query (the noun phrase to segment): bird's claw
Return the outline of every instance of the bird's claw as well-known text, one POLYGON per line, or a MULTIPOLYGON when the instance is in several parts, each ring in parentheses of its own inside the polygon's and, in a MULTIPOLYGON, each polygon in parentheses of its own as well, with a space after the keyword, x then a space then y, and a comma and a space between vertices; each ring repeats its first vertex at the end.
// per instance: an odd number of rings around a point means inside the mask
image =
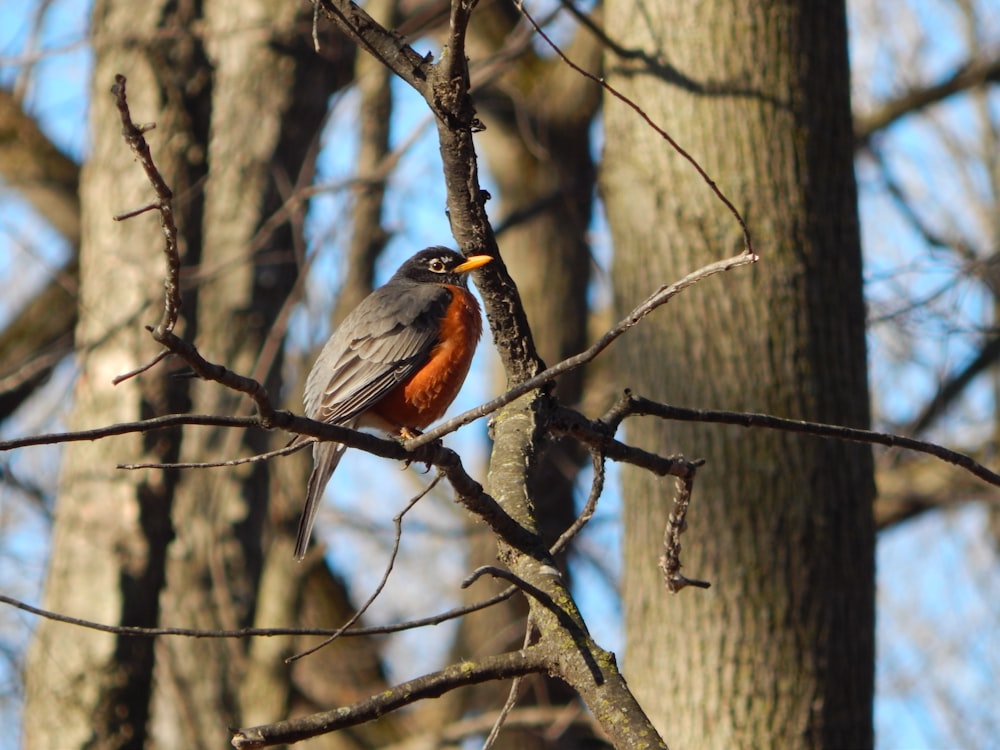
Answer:
MULTIPOLYGON (((404 426, 399 428, 397 437, 402 441, 413 439, 423 434, 421 430, 414 428, 404 426)), ((403 463, 403 470, 407 469, 415 461, 412 459, 405 459, 403 463)), ((424 474, 429 473, 432 467, 432 462, 425 462, 425 467, 424 474)), ((443 440, 439 439, 433 442, 439 447, 443 445, 443 440)))

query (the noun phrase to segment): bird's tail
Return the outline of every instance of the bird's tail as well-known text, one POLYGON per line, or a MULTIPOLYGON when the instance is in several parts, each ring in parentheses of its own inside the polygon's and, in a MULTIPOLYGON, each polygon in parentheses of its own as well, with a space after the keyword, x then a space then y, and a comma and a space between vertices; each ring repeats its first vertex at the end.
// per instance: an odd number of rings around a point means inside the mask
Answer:
POLYGON ((313 448, 313 469, 308 482, 306 499, 298 527, 294 557, 300 561, 304 558, 308 547, 315 518, 326 486, 344 453, 346 446, 332 442, 315 442, 313 448))

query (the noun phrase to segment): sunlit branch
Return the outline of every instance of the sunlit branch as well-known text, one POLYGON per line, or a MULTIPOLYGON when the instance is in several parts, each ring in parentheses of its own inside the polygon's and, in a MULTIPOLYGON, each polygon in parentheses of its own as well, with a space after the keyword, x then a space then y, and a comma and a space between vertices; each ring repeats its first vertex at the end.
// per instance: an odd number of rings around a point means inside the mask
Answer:
POLYGON ((965 454, 928 442, 889 433, 882 433, 863 429, 776 417, 764 414, 681 408, 658 403, 626 393, 622 401, 627 402, 626 411, 633 415, 651 415, 672 420, 735 425, 750 428, 766 428, 841 440, 900 448, 931 455, 962 468, 991 485, 1000 486, 1000 475, 984 466, 965 454))
POLYGON ((438 697, 454 689, 489 681, 507 679, 528 674, 545 672, 549 667, 549 657, 536 646, 527 649, 454 664, 446 669, 399 684, 355 704, 299 718, 266 725, 235 730, 231 743, 236 749, 243 750, 293 742, 369 721, 389 712, 421 700, 438 697))
POLYGON ((180 304, 180 287, 179 278, 181 265, 178 247, 178 232, 174 218, 173 203, 173 193, 156 166, 144 135, 156 125, 135 126, 127 104, 125 75, 117 74, 111 90, 117 106, 122 124, 122 135, 143 169, 157 196, 157 201, 140 209, 115 216, 116 220, 123 220, 155 208, 159 213, 165 241, 164 250, 167 271, 165 279, 164 312, 159 325, 154 329, 154 337, 172 332, 179 316, 180 304))
POLYGON ((680 573, 682 566, 680 558, 681 548, 680 538, 686 529, 686 515, 690 503, 694 480, 693 472, 687 477, 675 477, 676 485, 673 510, 669 514, 664 533, 664 551, 658 564, 663 574, 665 586, 672 593, 676 593, 688 586, 706 589, 711 586, 708 582, 687 578, 680 573))

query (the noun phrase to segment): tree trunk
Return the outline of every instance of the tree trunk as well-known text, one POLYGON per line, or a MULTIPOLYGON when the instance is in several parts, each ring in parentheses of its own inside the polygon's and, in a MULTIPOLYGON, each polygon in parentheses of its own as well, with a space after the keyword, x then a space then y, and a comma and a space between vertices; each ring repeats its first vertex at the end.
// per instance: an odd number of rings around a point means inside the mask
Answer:
MULTIPOLYGON (((852 148, 845 11, 843 3, 746 3, 727 0, 637 6, 632 0, 613 0, 606 10, 615 39, 640 56, 607 58, 608 78, 687 149, 747 217, 762 261, 750 270, 703 282, 638 327, 617 347, 621 383, 639 394, 678 405, 745 410, 858 426, 868 424, 864 315, 852 148)), ((626 677, 668 743, 678 747, 867 747, 872 743, 874 593, 871 454, 867 448, 779 433, 645 420, 628 424, 630 443, 707 459, 695 486, 684 555, 688 575, 713 581, 711 590, 666 594, 656 565, 671 486, 642 472, 623 469, 625 552, 623 590, 627 645, 626 677)), ((740 249, 739 227, 691 166, 631 110, 614 100, 605 107, 606 149, 602 186, 615 245, 614 284, 619 311, 624 312, 659 285, 740 249)))
MULTIPOLYGON (((184 318, 176 332, 196 343, 207 358, 259 379, 278 397, 287 304, 304 250, 288 216, 271 221, 302 176, 307 184, 329 94, 350 79, 353 55, 342 42, 324 38, 323 54, 317 57, 297 8, 275 1, 144 6, 140 16, 132 5, 106 0, 94 8, 93 156, 82 173, 83 228, 78 343, 84 348, 71 426, 80 428, 170 413, 248 414, 251 404, 218 386, 173 378, 162 364, 115 388, 110 378, 151 360, 158 350, 142 324, 157 322, 162 308, 163 234, 152 213, 115 225, 110 215, 148 202, 151 187, 123 141, 109 88, 117 72, 125 72, 134 119, 158 122, 149 138, 156 162, 174 194, 183 266, 184 318)), ((45 600, 50 609, 110 624, 234 629, 255 623, 258 596, 281 594, 301 613, 319 609, 302 592, 319 573, 301 566, 271 566, 267 593, 258 591, 271 539, 290 533, 300 500, 272 503, 271 467, 257 463, 229 470, 117 472, 116 461, 203 461, 261 452, 288 439, 279 435, 193 428, 130 438, 68 445, 65 452, 45 600)), ((247 640, 121 638, 80 631, 67 638, 63 626, 40 622, 29 658, 25 738, 28 747, 187 747, 216 746, 244 714, 280 718, 293 702, 292 671, 270 649, 254 649, 247 640)), ((274 553, 290 555, 286 545, 277 544, 274 553)), ((294 648, 286 638, 277 650, 294 648)))
MULTIPOLYGON (((293 58, 263 43, 293 23, 295 8, 266 0, 239 5, 223 0, 205 3, 206 52, 212 64, 211 128, 206 155, 211 168, 204 186, 204 248, 201 258, 202 279, 197 288, 198 345, 208 358, 263 381, 271 393, 278 393, 277 373, 284 336, 280 330, 269 347, 264 344, 296 277, 291 232, 286 222, 253 245, 255 232, 281 203, 272 182, 280 172, 294 185, 298 168, 275 159, 290 103, 296 69, 293 58)), ((172 546, 163 601, 173 626, 230 629, 252 625, 263 555, 262 532, 269 508, 269 465, 260 462, 224 471, 185 472, 176 495, 177 538, 172 546)), ((159 643, 154 718, 156 739, 162 748, 207 747, 220 740, 220 726, 240 721, 236 690, 248 665, 245 641, 169 639, 159 643)), ((220 429, 190 428, 184 435, 183 460, 203 461, 210 455, 224 459, 270 450, 271 436, 220 429)), ((197 383, 192 392, 195 413, 252 414, 252 407, 239 395, 211 383, 197 383)))
MULTIPOLYGON (((81 175, 82 234, 80 268, 79 321, 76 332, 79 371, 69 428, 79 429, 188 409, 185 384, 165 376, 162 367, 114 387, 111 379, 151 360, 158 348, 141 326, 157 322, 162 306, 163 234, 153 213, 117 224, 110 216, 142 205, 152 197, 150 185, 120 136, 121 127, 109 90, 117 72, 128 72, 130 99, 137 118, 156 116, 160 133, 171 134, 158 142, 157 161, 163 175, 180 196, 205 172, 196 150, 202 136, 190 106, 198 97, 199 45, 184 35, 184 18, 172 17, 163 2, 138 6, 106 0, 96 4, 93 13, 95 67, 91 98, 92 154, 81 175), (176 23, 170 32, 191 43, 178 45, 171 60, 173 79, 163 74, 162 44, 156 41, 164 28, 176 23), (171 84, 180 79, 190 81, 185 98, 171 84)), ((114 468, 117 461, 176 461, 180 434, 175 430, 65 446, 61 469, 44 606, 56 611, 101 622, 143 626, 158 625, 167 546, 173 535, 171 515, 176 472, 122 473, 114 468)), ((38 624, 26 667, 25 746, 29 748, 78 747, 144 747, 153 681, 154 640, 112 636, 43 620, 38 624)), ((200 228, 191 202, 178 205, 177 225, 184 227, 180 245, 188 252, 198 252, 200 228)))

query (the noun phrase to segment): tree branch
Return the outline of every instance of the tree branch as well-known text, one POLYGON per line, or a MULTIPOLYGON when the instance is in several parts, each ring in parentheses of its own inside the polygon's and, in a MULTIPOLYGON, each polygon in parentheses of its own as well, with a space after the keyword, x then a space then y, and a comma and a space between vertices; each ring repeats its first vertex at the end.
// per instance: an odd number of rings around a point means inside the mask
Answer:
POLYGON ((328 637, 338 633, 340 637, 367 637, 375 635, 387 635, 430 626, 435 626, 487 608, 512 596, 518 590, 512 586, 490 598, 430 616, 386 625, 351 628, 345 631, 341 628, 246 627, 228 630, 215 628, 209 629, 112 625, 75 617, 37 607, 7 595, 0 593, 0 602, 41 618, 82 628, 122 636, 145 638, 169 636, 208 639, 241 639, 253 637, 302 636, 328 637))
POLYGON ((979 58, 970 59, 957 68, 952 74, 937 83, 914 87, 893 99, 884 103, 875 111, 856 117, 854 127, 855 141, 858 147, 864 146, 875 133, 886 129, 902 118, 942 101, 953 95, 987 83, 1000 81, 1000 56, 991 59, 979 58))
POLYGON ((658 565, 662 571, 666 588, 672 593, 676 593, 689 585, 705 589, 711 587, 708 582, 686 578, 680 572, 682 565, 680 558, 681 548, 680 539, 687 527, 686 518, 694 483, 694 471, 688 476, 675 478, 676 487, 674 499, 674 507, 669 516, 665 527, 663 544, 664 550, 658 565))
POLYGON ((924 406, 919 415, 903 430, 910 434, 922 434, 941 416, 954 401, 964 393, 967 387, 976 377, 990 368, 1000 359, 1000 337, 992 333, 980 345, 978 354, 956 371, 946 376, 934 395, 924 406))
POLYGON ((625 104, 643 119, 647 125, 669 144, 671 148, 690 164, 716 197, 726 208, 736 221, 742 232, 745 254, 757 259, 749 229, 741 213, 723 192, 696 159, 688 152, 665 130, 654 122, 650 116, 634 101, 612 86, 603 78, 584 70, 571 60, 551 39, 525 8, 523 0, 515 0, 518 9, 547 45, 562 59, 565 64, 581 75, 592 80, 614 97, 625 104))
POLYGON ((76 253, 80 240, 79 165, 60 151, 42 131, 36 120, 24 111, 18 98, 11 92, 0 89, 0 173, 7 188, 15 191, 63 236, 76 253))
POLYGON ((417 53, 396 34, 387 30, 362 9, 350 0, 316 0, 322 13, 364 49, 374 56, 400 78, 424 96, 429 91, 428 70, 433 59, 431 55, 422 56, 417 53))
POLYGON ((402 683, 356 704, 288 721, 236 730, 231 741, 232 746, 240 750, 246 750, 294 742, 372 720, 388 712, 421 700, 438 697, 454 689, 493 680, 499 680, 548 671, 548 658, 536 646, 518 651, 459 663, 442 670, 402 683))
POLYGON ((683 408, 671 406, 636 397, 627 392, 622 399, 627 415, 652 415, 671 420, 726 424, 748 427, 759 427, 848 441, 902 448, 931 455, 962 468, 989 484, 1000 487, 1000 475, 987 468, 967 455, 932 443, 898 435, 842 426, 788 419, 762 414, 683 408))
POLYGON ((313 653, 335 641, 349 630, 370 607, 382 592, 394 567, 402 537, 402 519, 414 506, 417 502, 428 494, 435 487, 442 477, 439 473, 423 490, 410 500, 404 508, 393 519, 395 531, 392 547, 381 579, 368 599, 359 607, 353 613, 344 624, 320 643, 304 651, 287 658, 285 663, 290 663, 313 653))
MULTIPOLYGON (((122 135, 142 167, 157 196, 157 201, 148 207, 158 209, 165 239, 164 252, 166 260, 165 297, 164 312, 160 323, 153 332, 159 342, 158 336, 172 332, 179 315, 180 304, 180 260, 178 246, 178 233, 174 218, 173 203, 173 193, 154 163, 144 132, 152 129, 156 125, 136 126, 132 120, 127 101, 125 76, 118 74, 111 89, 122 123, 122 135)), ((139 212, 130 212, 119 219, 130 218, 139 212)))

